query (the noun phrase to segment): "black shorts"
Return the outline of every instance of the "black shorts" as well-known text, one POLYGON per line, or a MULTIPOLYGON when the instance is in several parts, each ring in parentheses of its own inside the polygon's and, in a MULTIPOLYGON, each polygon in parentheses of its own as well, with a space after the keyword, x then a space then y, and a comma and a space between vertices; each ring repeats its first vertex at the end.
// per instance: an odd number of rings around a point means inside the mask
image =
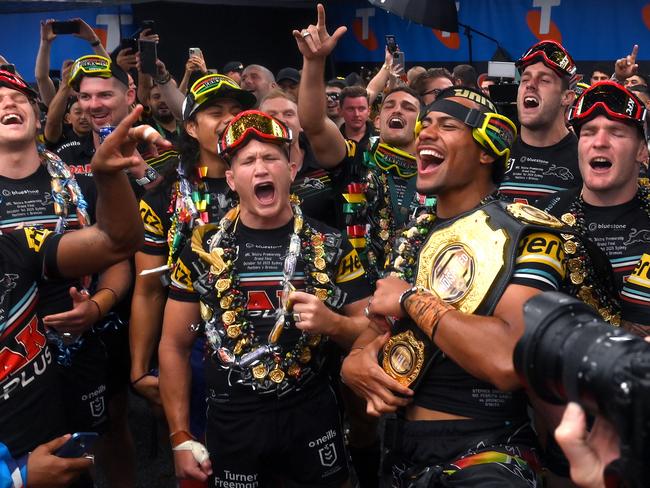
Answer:
POLYGON ((473 420, 447 421, 407 421, 396 419, 387 425, 387 432, 392 431, 392 444, 391 470, 392 486, 396 488, 420 488, 443 487, 465 488, 474 487, 511 487, 532 488, 538 486, 536 470, 538 466, 535 433, 528 424, 506 425, 502 422, 492 422, 473 420), (477 460, 464 468, 460 458, 477 460), (480 460, 481 454, 494 461, 480 460))
POLYGON ((108 353, 104 344, 98 336, 93 333, 86 333, 80 349, 73 354, 71 366, 65 366, 57 365, 60 374, 67 426, 69 432, 95 432, 102 433, 106 431, 109 419, 108 408, 108 390, 107 379, 109 367, 108 353))
POLYGON ((246 412, 226 410, 209 402, 206 439, 214 474, 210 479, 208 486, 218 488, 261 488, 269 486, 277 479, 284 480, 284 486, 299 487, 339 487, 348 477, 348 465, 339 413, 334 393, 330 387, 322 385, 310 390, 297 393, 294 399, 269 400, 276 403, 273 407, 246 412))

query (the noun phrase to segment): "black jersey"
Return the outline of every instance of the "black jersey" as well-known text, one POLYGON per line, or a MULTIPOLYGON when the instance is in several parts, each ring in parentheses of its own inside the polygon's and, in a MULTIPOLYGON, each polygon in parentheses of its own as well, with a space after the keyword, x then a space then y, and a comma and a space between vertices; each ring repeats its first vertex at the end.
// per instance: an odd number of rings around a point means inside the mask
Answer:
POLYGON ((56 371, 53 365, 53 356, 47 344, 43 326, 36 312, 39 283, 45 274, 56 277, 56 251, 60 236, 47 231, 26 227, 21 230, 0 236, 0 263, 2 274, 0 282, 0 437, 15 458, 32 450, 38 445, 51 440, 64 432, 63 410, 56 371))
POLYGON ((499 189, 500 193, 510 200, 531 204, 543 197, 566 189, 582 187, 582 179, 578 168, 577 139, 573 133, 569 133, 559 143, 545 147, 537 147, 531 146, 522 141, 520 137, 516 140, 511 151, 507 169, 499 189))
MULTIPOLYGON (((0 230, 4 233, 10 232, 17 227, 29 226, 51 230, 55 229, 58 218, 55 212, 51 191, 51 178, 45 166, 40 166, 33 174, 21 179, 13 179, 0 176, 0 230)), ((79 286, 78 280, 58 280, 45 283, 40 288, 39 312, 41 316, 70 310, 72 303, 68 290, 72 286, 79 286)), ((96 199, 96 188, 91 178, 83 175, 78 175, 76 179, 88 206, 87 210, 91 218, 94 219, 96 199)), ((67 219, 67 229, 72 230, 80 228, 74 205, 70 204, 67 219)))
MULTIPOLYGON (((619 292, 623 319, 643 325, 650 325, 650 283, 648 272, 650 249, 650 217, 636 197, 629 202, 601 208, 584 203, 584 214, 587 236, 608 256, 616 281, 616 288, 619 292)), ((536 206, 558 217, 569 211, 570 206, 579 196, 579 189, 562 192, 539 201, 536 206)))
POLYGON ((58 155, 64 162, 68 163, 69 170, 76 174, 91 174, 91 169, 90 162, 95 151, 92 131, 82 136, 77 135, 72 128, 68 126, 64 126, 61 138, 55 142, 46 141, 46 147, 58 155))
MULTIPOLYGON (((235 265, 240 291, 247 296, 246 318, 253 324, 256 336, 264 342, 276 320, 275 312, 279 306, 280 294, 282 290, 283 266, 293 226, 293 220, 282 227, 270 230, 251 229, 238 222, 235 232, 239 252, 235 265)), ((236 383, 236 375, 229 376, 229 370, 222 367, 213 359, 206 362, 206 380, 210 399, 224 404, 225 408, 259 407, 277 396, 267 394, 275 390, 263 392, 255 389, 255 385, 236 383)), ((343 240, 341 245, 342 251, 334 269, 330 270, 335 278, 337 286, 347 295, 345 303, 354 302, 370 294, 364 275, 364 270, 355 251, 347 241, 343 240)), ((174 269, 169 297, 176 300, 198 302, 201 296, 192 287, 198 274, 194 264, 200 259, 192 250, 190 246, 186 246, 174 269)), ((322 347, 318 348, 303 370, 311 372, 302 376, 296 381, 298 388, 309 380, 315 385, 323 377, 319 368, 322 357, 322 347)), ((279 342, 283 351, 291 351, 302 333, 293 327, 284 331, 279 342)), ((291 282, 297 290, 305 289, 304 263, 299 259, 291 282)), ((306 217, 311 227, 320 232, 331 234, 337 231, 306 217)), ((205 233, 204 244, 214 235, 213 231, 205 233)))

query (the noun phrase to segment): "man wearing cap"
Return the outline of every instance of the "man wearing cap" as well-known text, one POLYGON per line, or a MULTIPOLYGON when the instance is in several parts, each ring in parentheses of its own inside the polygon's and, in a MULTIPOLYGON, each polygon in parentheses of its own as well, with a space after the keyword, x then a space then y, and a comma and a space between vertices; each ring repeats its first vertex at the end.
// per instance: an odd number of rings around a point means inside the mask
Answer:
POLYGON ((421 105, 418 95, 408 87, 397 87, 385 96, 379 116, 379 137, 370 139, 369 151, 362 151, 354 140, 347 140, 325 113, 323 74, 327 57, 345 31, 346 27, 340 27, 330 36, 326 30, 324 7, 318 5, 318 24, 293 33, 303 57, 302 86, 298 105, 300 122, 311 143, 317 158, 323 167, 338 170, 342 212, 340 228, 346 227, 347 234, 360 254, 372 284, 382 272, 385 258, 389 253, 396 230, 403 225, 412 209, 424 202, 424 198, 417 194, 415 187, 416 164, 414 155, 415 147, 414 128, 421 105))
POLYGON ((297 101, 298 96, 298 92, 301 78, 299 71, 294 68, 287 67, 281 69, 277 74, 276 78, 276 82, 279 88, 284 91, 291 94, 297 101))
POLYGON ((581 188, 561 192, 538 202, 537 206, 556 216, 590 238, 609 257, 616 279, 616 287, 620 294, 623 324, 631 331, 643 336, 650 335, 650 284, 648 271, 650 267, 650 194, 647 181, 638 180, 640 166, 648 157, 646 142, 646 108, 639 98, 617 83, 606 81, 592 85, 577 101, 570 113, 570 121, 578 137, 579 166, 583 184, 581 188))
MULTIPOLYGON (((225 180, 226 165, 217 152, 215 134, 219 136, 234 116, 256 104, 254 95, 242 89, 231 79, 219 74, 209 74, 197 80, 190 89, 184 103, 184 131, 181 136, 181 158, 176 171, 168 174, 160 186, 146 193, 140 201, 140 211, 145 233, 144 245, 135 256, 136 275, 134 292, 131 304, 130 335, 131 359, 131 382, 135 390, 154 404, 160 405, 157 372, 151 368, 158 362, 154 360, 161 329, 170 271, 195 226, 219 221, 232 204, 232 196, 225 180), (154 273, 141 274, 147 270, 159 270, 154 273)), ((193 434, 198 437, 204 432, 204 411, 205 391, 199 391, 197 406, 199 414, 191 416, 193 434)), ((201 390, 199 379, 203 377, 202 368, 202 341, 197 341, 192 358, 197 367, 193 376, 197 389, 201 390)))
MULTIPOLYGON (((78 231, 64 234, 27 226, 12 233, 4 233, 0 241, 3 269, 0 312, 4 326, 0 359, 2 363, 0 379, 2 398, 0 405, 0 434, 3 469, 0 477, 3 486, 65 487, 92 464, 91 459, 65 459, 56 457, 56 452, 70 437, 56 437, 67 431, 64 407, 64 394, 54 364, 54 353, 47 342, 43 322, 37 312, 38 292, 46 279, 68 279, 100 271, 121 260, 128 258, 141 242, 142 232, 138 222, 136 201, 122 171, 136 163, 133 153, 134 142, 144 138, 146 128, 129 130, 143 109, 139 107, 115 132, 102 149, 95 154, 92 164, 98 188, 97 224, 78 231)), ((35 106, 36 94, 18 76, 0 70, 0 170, 5 178, 29 178, 29 174, 40 168, 45 154, 38 149, 35 140, 39 123, 35 106)), ((101 307, 103 299, 96 295, 96 310, 101 307)))
POLYGON ((241 80, 241 86, 243 89, 253 93, 256 97, 259 103, 271 90, 277 87, 275 78, 272 72, 266 67, 256 64, 246 66, 242 73, 241 80))
MULTIPOLYGON (((494 107, 480 92, 469 89, 448 88, 421 115, 421 128, 417 140, 417 190, 437 198, 436 210, 425 209, 417 214, 398 238, 391 260, 389 277, 380 280, 366 313, 377 325, 398 319, 390 328, 390 336, 369 328, 357 339, 341 370, 344 382, 367 400, 367 412, 375 414, 398 411, 398 419, 387 426, 386 448, 392 451, 386 462, 392 467, 393 486, 536 486, 536 440, 527 415, 527 403, 523 390, 508 392, 521 387, 512 362, 513 347, 523 331, 523 302, 544 290, 561 289, 575 294, 577 290, 569 279, 566 261, 578 237, 567 232, 560 221, 530 206, 502 202, 494 197, 516 134, 514 123, 493 111, 494 107)), ((579 272, 585 286, 600 291, 603 285, 592 271, 591 256, 583 253, 579 272)), ((614 306, 603 293, 603 308, 614 306)))
POLYGON ((160 350, 160 390, 171 434, 177 478, 210 479, 210 486, 228 486, 236 482, 254 486, 271 486, 275 482, 300 487, 339 487, 348 477, 346 453, 335 398, 322 368, 323 349, 331 339, 347 347, 367 324, 362 312, 369 291, 355 251, 335 230, 303 215, 298 201, 290 197, 289 188, 297 170, 289 158, 290 131, 282 123, 259 111, 244 111, 233 119, 217 142, 221 156, 230 164, 225 176, 231 189, 238 193, 240 203, 218 223, 197 228, 176 263, 165 313, 160 350), (208 390, 207 449, 188 432, 188 351, 199 330, 204 331, 207 343, 206 380, 208 390))
POLYGON ((244 67, 242 63, 238 61, 232 61, 225 64, 222 70, 222 73, 232 79, 238 84, 241 85, 241 75, 244 69, 244 67))
POLYGON ((534 44, 516 63, 521 75, 517 98, 517 106, 519 121, 521 125, 520 135, 512 149, 509 165, 499 190, 504 197, 516 201, 527 203, 533 203, 538 199, 561 190, 579 187, 582 183, 578 169, 577 156, 577 138, 566 127, 566 111, 576 98, 573 89, 577 67, 568 52, 557 42, 549 40, 534 44))

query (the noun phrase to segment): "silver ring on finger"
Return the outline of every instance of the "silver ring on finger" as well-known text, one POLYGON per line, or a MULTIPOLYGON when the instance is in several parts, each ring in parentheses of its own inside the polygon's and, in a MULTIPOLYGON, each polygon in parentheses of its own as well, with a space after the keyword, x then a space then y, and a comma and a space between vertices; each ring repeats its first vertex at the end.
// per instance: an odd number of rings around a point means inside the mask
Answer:
POLYGON ((312 35, 308 30, 304 29, 301 31, 301 35, 303 39, 312 35))
POLYGON ((300 322, 301 320, 301 318, 300 313, 293 313, 293 319, 295 323, 300 322))
POLYGON ((369 307, 367 305, 364 309, 364 314, 368 319, 370 315, 369 307))

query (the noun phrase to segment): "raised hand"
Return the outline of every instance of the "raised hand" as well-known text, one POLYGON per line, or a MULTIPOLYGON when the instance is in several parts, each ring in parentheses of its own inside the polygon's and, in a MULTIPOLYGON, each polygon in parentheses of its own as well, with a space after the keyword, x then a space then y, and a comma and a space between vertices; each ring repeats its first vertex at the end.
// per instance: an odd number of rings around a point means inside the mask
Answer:
POLYGON ((306 28, 299 31, 294 29, 293 34, 302 55, 307 59, 325 58, 330 54, 340 39, 347 31, 347 27, 343 26, 338 27, 331 35, 327 32, 325 10, 323 4, 318 4, 317 9, 318 17, 316 25, 311 24, 306 28))
POLYGON ((622 83, 626 79, 634 75, 638 70, 638 65, 636 62, 639 46, 635 44, 633 48, 631 53, 625 57, 618 59, 615 64, 615 78, 622 83))

